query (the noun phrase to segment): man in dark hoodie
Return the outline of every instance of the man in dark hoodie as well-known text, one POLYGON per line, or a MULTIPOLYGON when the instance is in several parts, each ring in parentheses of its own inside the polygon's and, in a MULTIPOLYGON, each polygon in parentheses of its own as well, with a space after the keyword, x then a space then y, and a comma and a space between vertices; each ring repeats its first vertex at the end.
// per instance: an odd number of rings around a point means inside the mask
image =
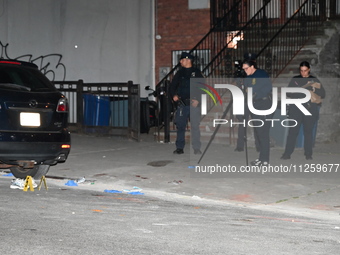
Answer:
POLYGON ((193 66, 194 56, 186 52, 182 52, 180 59, 181 68, 177 71, 170 84, 170 95, 175 103, 178 105, 175 116, 175 122, 177 130, 176 149, 173 153, 176 154, 184 154, 183 150, 185 145, 185 134, 186 126, 190 118, 191 138, 192 146, 194 150, 194 154, 201 154, 200 130, 199 127, 201 115, 200 114, 200 102, 201 94, 199 88, 190 84, 190 78, 203 78, 201 71, 193 66))

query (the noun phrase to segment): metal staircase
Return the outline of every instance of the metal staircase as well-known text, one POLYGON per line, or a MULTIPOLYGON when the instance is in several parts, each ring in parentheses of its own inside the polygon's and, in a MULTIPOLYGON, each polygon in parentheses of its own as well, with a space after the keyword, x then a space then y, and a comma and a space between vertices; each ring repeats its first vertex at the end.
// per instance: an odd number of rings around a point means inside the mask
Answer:
MULTIPOLYGON (((190 52, 195 56, 195 64, 200 66, 205 77, 222 79, 229 83, 233 83, 238 70, 235 61, 244 59, 244 53, 253 53, 257 55, 256 61, 259 68, 265 69, 273 79, 280 75, 285 68, 314 34, 318 32, 318 28, 328 19, 339 19, 339 3, 335 0, 318 1, 314 0, 284 0, 280 7, 277 0, 263 0, 261 5, 258 4, 262 1, 254 0, 245 1, 241 0, 228 1, 224 0, 211 1, 211 19, 213 23, 212 28, 190 52), (207 57, 210 61, 202 66, 207 57), (219 9, 222 5, 224 10, 219 9)), ((162 105, 159 129, 164 128, 164 142, 169 142, 170 123, 172 110, 166 107, 172 102, 165 92, 159 99, 162 105)), ((178 68, 178 63, 157 85, 157 90, 167 91, 169 82, 178 68)), ((214 103, 208 101, 208 109, 212 108, 214 103)), ((219 91, 220 95, 226 91, 219 91)))

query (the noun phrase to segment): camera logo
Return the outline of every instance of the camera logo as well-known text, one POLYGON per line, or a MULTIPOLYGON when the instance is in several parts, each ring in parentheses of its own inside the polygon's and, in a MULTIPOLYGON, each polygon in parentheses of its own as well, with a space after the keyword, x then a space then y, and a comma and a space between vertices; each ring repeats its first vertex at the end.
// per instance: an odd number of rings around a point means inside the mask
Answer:
POLYGON ((200 87, 199 89, 205 92, 207 94, 202 94, 201 97, 201 106, 202 104, 201 113, 202 115, 206 115, 207 113, 207 96, 208 94, 213 101, 216 106, 217 104, 217 100, 222 107, 222 101, 221 97, 218 93, 215 88, 207 84, 201 82, 199 83, 205 86, 205 88, 200 87))

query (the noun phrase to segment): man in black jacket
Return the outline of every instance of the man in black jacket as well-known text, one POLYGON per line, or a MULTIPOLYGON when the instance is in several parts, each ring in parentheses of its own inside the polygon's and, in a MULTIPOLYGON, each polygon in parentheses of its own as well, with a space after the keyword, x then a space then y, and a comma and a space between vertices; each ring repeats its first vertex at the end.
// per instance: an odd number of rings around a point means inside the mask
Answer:
POLYGON ((188 120, 190 119, 191 135, 192 146, 195 154, 201 154, 200 148, 201 148, 199 124, 200 124, 200 102, 201 94, 199 88, 190 84, 190 78, 203 78, 201 71, 193 66, 194 56, 186 52, 182 52, 180 60, 181 68, 178 70, 170 84, 170 95, 175 103, 178 105, 175 116, 175 122, 177 130, 176 147, 174 154, 184 154, 183 150, 185 145, 185 131, 188 120))

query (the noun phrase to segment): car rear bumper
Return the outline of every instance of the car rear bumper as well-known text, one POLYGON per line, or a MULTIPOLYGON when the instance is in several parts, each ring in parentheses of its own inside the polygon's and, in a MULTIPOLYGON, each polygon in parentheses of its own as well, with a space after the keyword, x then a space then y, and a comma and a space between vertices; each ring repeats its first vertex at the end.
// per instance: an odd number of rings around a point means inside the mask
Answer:
POLYGON ((42 164, 40 163, 46 164, 53 165, 59 162, 64 162, 67 158, 71 148, 62 148, 71 144, 70 134, 68 132, 62 133, 34 133, 30 134, 24 133, 23 134, 17 133, 6 133, 0 132, 0 161, 7 164, 20 164, 17 162, 24 161, 34 161, 35 163, 42 164))

